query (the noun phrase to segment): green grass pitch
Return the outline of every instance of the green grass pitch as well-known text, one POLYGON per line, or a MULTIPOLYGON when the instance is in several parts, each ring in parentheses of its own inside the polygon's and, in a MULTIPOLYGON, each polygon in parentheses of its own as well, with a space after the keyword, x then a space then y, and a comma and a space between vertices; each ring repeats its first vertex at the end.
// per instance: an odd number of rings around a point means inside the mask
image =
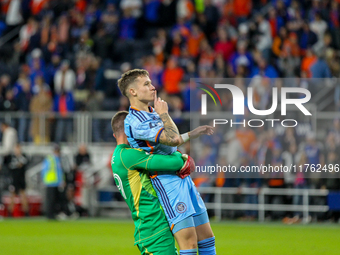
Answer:
MULTIPOLYGON (((134 226, 132 221, 125 220, 121 221, 106 219, 88 219, 75 221, 55 222, 50 222, 41 219, 13 219, 0 221, 0 255, 7 255, 84 255, 139 255, 138 249, 133 246, 133 238, 134 226)), ((282 254, 295 254, 299 255, 324 254, 330 255, 340 254, 340 224, 319 224, 287 226, 279 223, 254 223, 224 222, 211 224, 216 237, 217 255, 235 254, 240 255, 247 254, 271 255, 282 254)))

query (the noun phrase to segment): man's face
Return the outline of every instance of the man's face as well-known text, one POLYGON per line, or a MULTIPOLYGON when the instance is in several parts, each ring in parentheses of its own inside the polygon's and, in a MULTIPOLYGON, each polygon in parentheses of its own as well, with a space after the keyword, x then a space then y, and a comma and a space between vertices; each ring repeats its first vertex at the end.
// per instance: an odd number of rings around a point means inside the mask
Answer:
POLYGON ((152 84, 150 78, 147 76, 141 76, 137 78, 133 87, 134 90, 136 94, 138 100, 142 102, 151 102, 154 100, 155 88, 152 84))

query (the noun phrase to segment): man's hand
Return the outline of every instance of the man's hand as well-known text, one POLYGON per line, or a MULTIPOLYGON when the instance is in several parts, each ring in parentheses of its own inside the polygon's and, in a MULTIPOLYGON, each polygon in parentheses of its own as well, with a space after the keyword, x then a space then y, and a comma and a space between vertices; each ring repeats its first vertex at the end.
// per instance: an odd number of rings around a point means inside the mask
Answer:
POLYGON ((155 110, 158 114, 159 115, 166 113, 168 113, 168 106, 167 101, 166 103, 163 99, 162 101, 161 98, 157 98, 157 91, 155 91, 154 98, 154 108, 155 110))
POLYGON ((190 139, 194 139, 200 137, 202 135, 212 135, 214 132, 213 127, 206 125, 202 126, 200 126, 191 131, 190 132, 190 139))
POLYGON ((178 176, 183 179, 188 176, 193 172, 195 171, 195 163, 193 159, 193 158, 186 154, 182 154, 182 157, 184 160, 185 161, 183 166, 177 173, 178 176))

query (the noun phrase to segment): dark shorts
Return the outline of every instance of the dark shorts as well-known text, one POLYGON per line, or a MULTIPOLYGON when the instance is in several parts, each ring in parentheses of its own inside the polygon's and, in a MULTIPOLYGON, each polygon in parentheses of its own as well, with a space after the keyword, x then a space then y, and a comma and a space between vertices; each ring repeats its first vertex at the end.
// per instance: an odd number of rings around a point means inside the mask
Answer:
POLYGON ((15 193, 18 194, 20 190, 26 190, 25 171, 21 169, 14 169, 12 170, 11 169, 12 181, 11 185, 13 189, 14 188, 15 193))

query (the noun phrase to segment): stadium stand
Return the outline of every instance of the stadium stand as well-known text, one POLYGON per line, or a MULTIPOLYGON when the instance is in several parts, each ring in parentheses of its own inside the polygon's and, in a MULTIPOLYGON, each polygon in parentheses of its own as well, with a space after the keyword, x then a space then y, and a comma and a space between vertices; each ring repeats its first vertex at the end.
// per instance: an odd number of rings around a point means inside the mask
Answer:
MULTIPOLYGON (((188 130, 190 103, 190 78, 214 78, 249 79, 253 85, 240 82, 238 86, 243 89, 250 85, 257 89, 256 102, 259 109, 267 109, 271 96, 273 83, 285 86, 308 88, 312 94, 317 110, 326 112, 318 122, 317 131, 299 133, 290 129, 274 132, 270 130, 253 131, 249 129, 235 131, 236 140, 229 139, 217 130, 218 140, 201 140, 206 147, 197 159, 202 164, 212 161, 222 162, 236 159, 235 165, 256 164, 261 162, 289 164, 287 162, 304 163, 340 163, 340 122, 334 113, 340 109, 340 84, 338 80, 340 69, 340 0, 195 0, 105 0, 30 0, 16 1, 1 1, 0 38, 0 119, 8 121, 17 129, 19 141, 26 144, 27 148, 52 142, 75 143, 98 143, 113 142, 109 120, 114 111, 128 109, 129 102, 119 92, 116 83, 122 73, 133 68, 143 68, 147 70, 159 94, 168 102, 175 121, 182 133, 188 130), (256 84, 258 78, 269 81, 256 84), (223 156, 228 151, 228 160, 223 156), (326 78, 322 84, 316 82, 326 78)), ((340 178, 309 180, 303 176, 286 176, 263 180, 242 180, 218 175, 213 180, 197 176, 196 181, 197 186, 206 187, 295 188, 299 189, 314 188, 340 192, 340 178)), ((271 203, 302 204, 301 196, 277 196, 269 197, 271 203)), ((257 204, 255 194, 243 197, 236 195, 226 200, 239 202, 245 200, 257 204)), ((339 219, 338 212, 313 214, 315 219, 339 219)), ((232 217, 254 218, 257 212, 249 211, 245 213, 235 213, 232 217)), ((273 214, 265 215, 274 218, 293 217, 299 213, 273 214)), ((231 110, 232 105, 228 96, 222 100, 228 101, 221 110, 231 110)), ((326 198, 314 199, 312 203, 323 205, 327 204, 326 198)), ((214 196, 205 196, 206 202, 213 201, 214 196)))

